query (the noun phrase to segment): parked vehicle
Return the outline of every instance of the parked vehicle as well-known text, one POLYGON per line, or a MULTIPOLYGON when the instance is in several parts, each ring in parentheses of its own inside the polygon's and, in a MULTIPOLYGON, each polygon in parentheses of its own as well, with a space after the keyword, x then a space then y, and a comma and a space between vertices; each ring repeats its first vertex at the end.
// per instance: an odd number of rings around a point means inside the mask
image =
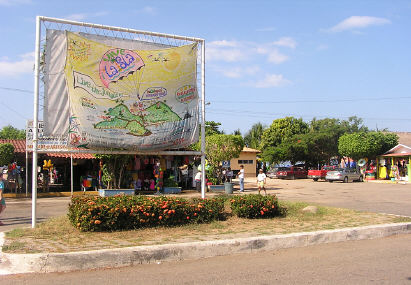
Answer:
POLYGON ((308 172, 303 167, 291 166, 292 167, 288 167, 285 169, 277 172, 277 178, 286 179, 306 178, 307 178, 307 174, 308 172))
POLYGON ((290 167, 275 167, 271 169, 272 170, 267 171, 266 176, 272 179, 275 178, 277 178, 277 174, 279 170, 280 171, 288 169, 290 167))
POLYGON ((330 182, 337 181, 341 181, 345 183, 349 182, 358 181, 362 182, 363 180, 363 176, 360 172, 360 171, 355 168, 338 168, 336 169, 328 172, 326 176, 326 180, 330 182))
POLYGON ((329 171, 333 170, 336 168, 333 166, 323 166, 321 170, 310 170, 308 171, 308 175, 307 177, 314 180, 314 181, 318 181, 320 179, 326 179, 326 175, 328 172, 329 171))

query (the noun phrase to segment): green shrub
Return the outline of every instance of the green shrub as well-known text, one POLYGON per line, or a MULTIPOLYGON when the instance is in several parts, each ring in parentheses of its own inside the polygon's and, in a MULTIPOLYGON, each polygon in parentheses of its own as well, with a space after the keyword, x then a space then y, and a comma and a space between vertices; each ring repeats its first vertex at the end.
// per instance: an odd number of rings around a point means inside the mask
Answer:
POLYGON ((232 212, 237 216, 243 218, 268 218, 277 216, 281 216, 286 214, 286 208, 280 208, 278 204, 278 200, 275 195, 271 196, 265 196, 254 194, 249 194, 251 195, 236 196, 231 199, 230 202, 232 212))
POLYGON ((219 198, 207 199, 195 199, 191 201, 181 198, 158 196, 160 197, 134 196, 123 196, 105 197, 95 197, 91 196, 73 197, 69 206, 69 212, 68 214, 71 224, 82 231, 109 231, 135 229, 144 227, 167 226, 183 225, 189 223, 203 223, 224 218, 224 200, 219 198))

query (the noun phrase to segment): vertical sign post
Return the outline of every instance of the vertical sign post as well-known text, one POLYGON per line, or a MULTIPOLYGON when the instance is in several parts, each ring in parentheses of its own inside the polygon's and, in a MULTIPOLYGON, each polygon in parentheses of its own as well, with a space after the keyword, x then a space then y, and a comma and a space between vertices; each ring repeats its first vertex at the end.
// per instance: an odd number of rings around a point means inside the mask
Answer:
POLYGON ((34 116, 33 127, 34 125, 33 132, 33 158, 32 165, 33 163, 32 170, 32 228, 36 228, 36 217, 37 183, 37 154, 38 132, 38 113, 39 91, 39 75, 40 47, 41 25, 41 21, 39 15, 36 18, 36 32, 35 55, 35 59, 34 82, 34 116))

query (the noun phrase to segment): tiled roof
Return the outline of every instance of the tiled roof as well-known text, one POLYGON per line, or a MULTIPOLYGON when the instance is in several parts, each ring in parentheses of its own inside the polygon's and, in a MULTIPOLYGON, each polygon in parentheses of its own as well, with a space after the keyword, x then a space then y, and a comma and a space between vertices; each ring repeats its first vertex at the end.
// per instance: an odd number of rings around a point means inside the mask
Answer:
POLYGON ((247 147, 244 147, 242 151, 243 152, 252 152, 259 153, 262 151, 259 150, 247 147))
POLYGON ((411 147, 411 132, 394 132, 398 135, 399 139, 399 144, 401 144, 405 145, 409 147, 411 147))
POLYGON ((95 159, 94 155, 93 154, 85 153, 75 153, 71 154, 67 153, 46 153, 47 156, 52 157, 69 158, 70 158, 72 154, 73 159, 95 159))
POLYGON ((26 140, 24 139, 19 139, 21 140, 15 139, 0 139, 0 142, 1 144, 8 143, 12 144, 14 147, 15 154, 16 153, 25 153, 26 149, 26 140))
MULTIPOLYGON (((13 145, 15 149, 15 153, 25 153, 26 151, 26 141, 27 140, 23 139, 18 140, 18 139, 13 140, 9 139, 0 139, 0 144, 9 143, 13 145)), ((73 159, 95 159, 94 155, 93 154, 85 153, 72 153, 73 159)), ((52 157, 70 158, 72 154, 66 153, 46 153, 47 156, 52 157)))

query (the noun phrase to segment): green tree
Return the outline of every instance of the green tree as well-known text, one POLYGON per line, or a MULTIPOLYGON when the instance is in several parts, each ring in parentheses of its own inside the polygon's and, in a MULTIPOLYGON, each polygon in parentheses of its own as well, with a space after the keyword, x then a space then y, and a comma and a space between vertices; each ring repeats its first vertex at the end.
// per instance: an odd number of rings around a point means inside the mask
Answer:
POLYGON ((244 139, 245 145, 246 145, 251 148, 258 149, 260 149, 261 138, 265 128, 262 123, 258 122, 259 123, 254 124, 249 131, 245 134, 244 139))
POLYGON ((118 154, 99 154, 95 157, 103 161, 103 166, 102 170, 103 172, 102 181, 106 184, 108 189, 120 189, 123 183, 124 176, 126 167, 133 157, 132 155, 118 154))
POLYGON ((219 128, 221 125, 221 123, 212 121, 206 121, 205 124, 205 135, 207 136, 217 134, 223 134, 224 132, 219 130, 219 128))
POLYGON ((26 134, 25 130, 20 130, 10 125, 7 125, 0 130, 0 139, 24 139, 26 138, 26 134))
POLYGON ((244 141, 241 136, 235 135, 216 134, 206 137, 206 156, 212 170, 212 176, 217 178, 220 183, 221 169, 220 162, 238 157, 244 146, 244 141))
POLYGON ((14 147, 13 145, 9 143, 4 143, 6 144, 0 144, 0 166, 9 165, 7 164, 11 163, 14 157, 14 147))
POLYGON ((263 132, 261 139, 261 144, 262 148, 269 147, 275 147, 281 144, 284 139, 290 138, 297 134, 303 134, 308 132, 309 130, 308 124, 304 122, 300 117, 299 119, 292 117, 287 117, 283 118, 274 120, 270 127, 263 132))
MULTIPOLYGON (((266 161, 272 162, 279 162, 285 160, 294 160, 294 158, 287 158, 287 156, 291 155, 291 144, 296 141, 294 137, 296 135, 306 134, 309 130, 308 124, 304 122, 301 118, 299 119, 292 117, 286 117, 284 118, 274 120, 270 127, 268 129, 264 130, 261 139, 262 158, 266 161), (284 142, 287 144, 283 146, 280 145, 284 142)), ((297 148, 300 149, 300 145, 297 146, 297 148)))
POLYGON ((241 133, 240 129, 237 129, 233 131, 233 135, 240 135, 241 137, 241 133))
POLYGON ((398 135, 390 133, 386 134, 380 132, 357 132, 359 133, 346 134, 340 137, 338 145, 339 153, 343 156, 352 157, 355 161, 364 158, 373 159, 378 155, 382 154, 393 147, 398 144, 398 135))

